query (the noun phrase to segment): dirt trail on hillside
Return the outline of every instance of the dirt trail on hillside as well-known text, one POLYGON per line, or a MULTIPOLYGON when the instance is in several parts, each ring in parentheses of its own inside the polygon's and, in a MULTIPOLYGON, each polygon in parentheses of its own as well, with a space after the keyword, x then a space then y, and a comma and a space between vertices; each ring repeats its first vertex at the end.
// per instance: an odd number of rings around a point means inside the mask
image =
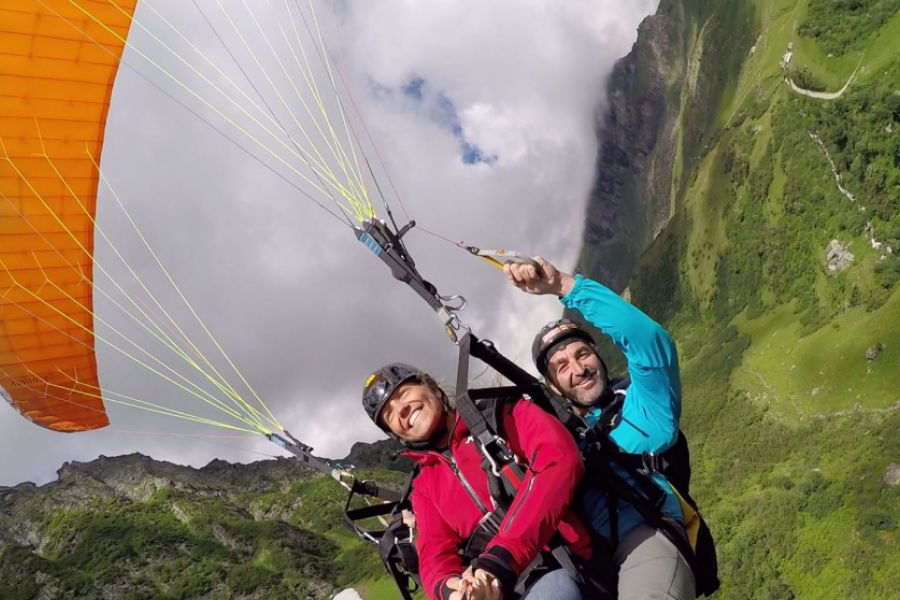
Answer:
POLYGON ((837 92, 819 92, 805 89, 798 86, 791 79, 787 79, 787 82, 793 91, 802 95, 816 99, 827 100, 834 100, 840 98, 850 86, 857 74, 862 63, 862 57, 853 72, 842 88, 837 92))

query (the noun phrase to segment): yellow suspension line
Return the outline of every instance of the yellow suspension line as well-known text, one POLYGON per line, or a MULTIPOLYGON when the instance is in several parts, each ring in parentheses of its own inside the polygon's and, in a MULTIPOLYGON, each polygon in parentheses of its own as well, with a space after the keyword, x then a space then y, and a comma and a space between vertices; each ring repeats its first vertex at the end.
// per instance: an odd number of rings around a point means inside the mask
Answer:
MULTIPOLYGON (((146 288, 138 275, 137 275, 102 229, 98 226, 94 218, 89 212, 81 200, 58 170, 53 162, 46 153, 42 136, 38 125, 38 134, 42 148, 42 152, 41 156, 47 161, 67 190, 76 202, 83 213, 87 216, 91 223, 113 250, 121 261, 130 274, 134 277, 160 309, 165 313, 165 310, 150 291, 146 288)), ((37 191, 18 169, 10 159, 9 161, 12 167, 40 201, 61 227, 69 234, 72 239, 85 254, 93 259, 92 253, 87 250, 65 225, 37 191)), ((135 307, 152 323, 152 319, 133 301, 127 293, 105 269, 104 267, 94 260, 94 263, 110 280, 123 295, 130 300, 135 307)), ((166 313, 167 317, 184 337, 188 338, 188 342, 194 350, 202 355, 194 344, 190 342, 189 338, 180 328, 170 316, 166 313)), ((222 388, 215 380, 204 371, 194 365, 202 375, 217 387, 222 388)), ((251 412, 255 412, 234 390, 234 400, 238 403, 245 405, 251 412)), ((192 362, 180 349, 175 349, 175 352, 184 358, 190 365, 192 362)), ((97 169, 97 163, 88 151, 89 158, 97 169)), ((161 329, 157 328, 167 339, 172 340, 161 329)), ((219 377, 228 386, 223 377, 216 372, 219 377)), ((180 294, 180 291, 173 282, 173 285, 180 294)), ((209 360, 204 359, 209 365, 209 360)), ((0 139, 0 144, 2 144, 2 139, 0 139)), ((220 351, 224 352, 220 347, 220 351)), ((146 245, 145 237, 144 241, 146 245)))
MULTIPOLYGON (((79 248, 88 256, 92 256, 92 255, 71 232, 66 226, 52 210, 37 190, 32 186, 30 181, 24 176, 12 160, 7 157, 0 157, 0 160, 5 160, 12 168, 41 203, 54 218, 57 222, 70 236, 79 248)), ((47 305, 70 321, 89 332, 86 327, 64 314, 53 306, 46 302, 31 291, 23 286, 19 285, 12 273, 3 264, 3 268, 7 270, 12 280, 16 285, 41 302, 47 305)), ((68 183, 59 173, 53 164, 45 154, 39 156, 41 156, 48 160, 54 170, 63 183, 79 204, 80 207, 85 214, 88 214, 84 206, 68 185, 68 183)), ((105 340, 104 341, 114 347, 121 352, 125 354, 140 364, 151 370, 187 391, 189 391, 167 377, 156 371, 109 342, 105 340)), ((94 263, 118 288, 126 297, 130 297, 122 288, 116 284, 115 280, 98 262, 94 261, 94 263)), ((73 298, 66 292, 48 280, 44 283, 50 283, 77 304, 81 306, 78 301, 73 298)), ((3 144, 2 138, 0 138, 0 150, 2 150, 4 155, 6 155, 5 147, 3 144)), ((211 380, 211 378, 205 372, 201 371, 202 374, 211 380)), ((120 334, 124 339, 128 339, 125 335, 120 334)), ((98 227, 98 231, 103 235, 102 231, 98 227)), ((43 148, 43 140, 41 137, 41 143, 43 148)), ((87 312, 86 307, 81 307, 87 312)), ((128 268, 130 267, 125 263, 128 268)), ((137 345, 132 342, 132 344, 137 345)), ((198 396, 198 398, 203 399, 198 396)))
MULTIPOLYGON (((246 379, 213 335, 187 298, 176 283, 137 225, 117 194, 91 155, 91 159, 98 171, 100 178, 110 191, 117 203, 142 242, 170 284, 213 344, 242 382, 250 391, 269 416, 270 421, 279 429, 284 429, 269 408, 246 379)), ((176 328, 188 341, 194 350, 198 353, 225 385, 231 389, 235 398, 241 396, 228 384, 226 380, 199 351, 161 305, 157 301, 157 306, 163 311, 176 328)))
MULTIPOLYGON (((160 13, 146 0, 143 3, 180 37, 202 58, 246 99, 273 125, 288 135, 279 122, 258 104, 245 92, 223 71, 160 13)), ((173 49, 163 42, 139 22, 135 21, 132 16, 115 4, 112 0, 107 0, 135 24, 146 32, 161 45, 187 65, 186 60, 173 49)), ((322 170, 330 172, 320 154, 319 157, 322 162, 314 161, 314 164, 322 170)), ((236 101, 226 96, 233 104, 237 105, 236 101)))
MULTIPOLYGON (((208 401, 184 386, 170 378, 108 340, 94 332, 51 304, 45 301, 26 287, 19 284, 1 259, 0 266, 5 270, 12 280, 15 286, 50 308, 57 314, 78 328, 88 333, 95 339, 99 340, 130 359, 191 395, 244 423, 251 426, 257 425, 239 416, 234 412, 226 410, 208 401)), ((89 311, 75 299, 50 281, 55 288, 61 292, 81 309, 97 318, 93 312, 89 311)), ((34 317, 40 319, 46 323, 47 321, 9 299, 4 292, 2 297, 34 317)), ((115 329, 111 328, 118 333, 115 329)))
MULTIPOLYGON (((303 54, 306 65, 306 71, 302 66, 286 33, 279 20, 275 22, 282 35, 294 60, 303 76, 308 89, 312 92, 328 128, 335 146, 340 152, 340 157, 335 152, 335 157, 353 189, 358 193, 357 202, 359 197, 367 198, 366 186, 362 183, 359 172, 353 170, 352 164, 348 175, 346 153, 342 145, 335 135, 328 116, 319 97, 317 88, 315 84, 315 79, 312 75, 312 69, 307 59, 302 39, 297 30, 292 13, 285 0, 285 6, 294 28, 298 46, 303 54)), ((332 145, 325 134, 318 125, 318 121, 312 115, 305 101, 301 96, 301 101, 316 124, 320 134, 327 145, 332 149, 332 145)), ((340 101, 336 91, 335 96, 340 107, 340 101)), ((350 142, 352 151, 352 141, 347 134, 350 142)))
MULTIPOLYGON (((312 73, 312 69, 298 30, 292 12, 288 10, 289 17, 291 21, 294 32, 298 40, 298 45, 306 68, 304 69, 297 59, 293 51, 293 47, 289 45, 306 83, 308 87, 312 92, 320 113, 324 115, 330 134, 336 145, 340 145, 337 139, 336 133, 328 120, 326 109, 320 93, 316 84, 316 80, 312 73)), ((361 185, 363 192, 363 200, 354 199, 352 202, 357 212, 357 218, 361 221, 372 217, 374 213, 371 208, 371 204, 368 200, 368 196, 365 192, 365 186, 361 185)), ((323 63, 328 59, 323 58, 323 63)))
MULTIPOLYGON (((329 58, 330 54, 322 36, 315 10, 311 1, 309 5, 312 18, 319 41, 319 51, 320 57, 326 69, 332 89, 338 102, 340 108, 342 108, 339 94, 332 71, 329 58)), ((357 171, 354 173, 359 181, 362 172, 360 168, 358 157, 354 151, 353 138, 351 137, 344 110, 339 110, 344 127, 354 160, 356 164, 357 171)), ((371 204, 365 187, 360 181, 360 186, 362 189, 362 199, 368 202, 369 207, 371 210, 371 204)))
MULTIPOLYGON (((68 1, 101 27, 117 38, 125 45, 135 51, 139 55, 182 88, 242 133, 249 139, 271 155, 282 164, 300 177, 314 188, 327 197, 329 196, 322 188, 247 131, 173 75, 167 71, 128 41, 80 6, 73 0, 68 1)), ((289 151, 298 158, 308 164, 295 150, 286 144, 250 114, 238 106, 253 122, 259 126, 289 151)), ((354 216, 353 212, 345 206, 339 204, 340 208, 350 216, 354 216)), ((222 93, 215 85, 209 82, 216 90, 222 93)), ((202 74, 198 74, 203 78, 202 74)))
MULTIPOLYGON (((219 0, 216 0, 217 4, 242 43, 273 90, 288 112, 295 124, 309 143, 313 149, 323 162, 325 162, 318 149, 297 119, 293 112, 261 63, 259 59, 219 0)), ((328 166, 323 166, 322 169, 325 170, 336 188, 341 195, 352 205, 353 201, 353 195, 342 184, 338 183, 337 178, 328 166)), ((263 31, 263 37, 275 56, 280 65, 280 61, 268 41, 263 31)), ((255 18, 248 6, 248 11, 255 23, 255 18)), ((303 149, 304 154, 310 154, 307 150, 303 149)), ((301 96, 301 102, 305 102, 301 96)), ((294 85, 289 76, 292 86, 294 85)))

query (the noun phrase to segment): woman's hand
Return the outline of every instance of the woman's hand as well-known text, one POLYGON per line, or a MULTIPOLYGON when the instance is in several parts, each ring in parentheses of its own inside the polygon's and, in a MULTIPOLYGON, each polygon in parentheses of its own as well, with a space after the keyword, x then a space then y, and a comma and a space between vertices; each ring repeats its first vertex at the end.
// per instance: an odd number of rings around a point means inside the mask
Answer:
MULTIPOLYGON (((502 593, 499 583, 490 572, 482 570, 474 570, 470 567, 462 576, 458 584, 457 591, 451 595, 450 600, 500 600, 502 593)), ((448 583, 451 588, 454 585, 448 583)))
POLYGON ((468 594, 471 589, 471 583, 461 577, 458 577, 447 580, 446 585, 447 587, 454 590, 450 595, 449 600, 465 600, 468 598, 468 594))

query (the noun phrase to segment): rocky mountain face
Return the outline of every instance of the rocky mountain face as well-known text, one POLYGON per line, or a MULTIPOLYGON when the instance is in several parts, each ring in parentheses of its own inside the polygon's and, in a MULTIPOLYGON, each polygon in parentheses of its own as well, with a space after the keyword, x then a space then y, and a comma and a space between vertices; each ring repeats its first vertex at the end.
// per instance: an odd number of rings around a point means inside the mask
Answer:
POLYGON ((315 472, 291 460, 263 461, 244 465, 215 460, 199 470, 159 461, 140 454, 112 458, 101 457, 94 461, 65 463, 59 471, 57 481, 40 487, 27 483, 0 489, 0 531, 6 538, 40 551, 45 542, 38 523, 28 520, 36 512, 50 514, 89 509, 100 503, 145 503, 161 492, 232 501, 243 495, 273 491, 287 492, 295 482, 315 476, 315 472))
POLYGON ((629 54, 615 65, 598 127, 599 146, 595 184, 588 203, 584 238, 585 250, 581 269, 619 292, 626 287, 638 259, 668 219, 672 160, 675 152, 676 120, 679 111, 680 97, 667 94, 669 89, 679 87, 686 73, 683 49, 685 17, 680 1, 663 0, 658 13, 640 24, 638 41, 629 54))
MULTIPOLYGON (((39 487, 29 483, 0 489, 0 597, 4 600, 92 598, 114 600, 164 598, 252 599, 295 598, 325 599, 351 583, 383 577, 376 553, 340 526, 344 492, 334 481, 286 458, 239 465, 217 460, 200 469, 170 464, 137 454, 112 458, 103 457, 87 463, 66 463, 59 471, 57 481, 39 487)), ((362 460, 357 463, 375 464, 376 460, 362 460)), ((357 448, 360 458, 366 449, 357 448)))
POLYGON ((358 468, 380 468, 398 471, 406 473, 412 468, 412 461, 397 456, 401 449, 400 443, 392 439, 385 439, 370 444, 359 442, 352 446, 350 452, 343 462, 347 464, 351 464, 358 468))

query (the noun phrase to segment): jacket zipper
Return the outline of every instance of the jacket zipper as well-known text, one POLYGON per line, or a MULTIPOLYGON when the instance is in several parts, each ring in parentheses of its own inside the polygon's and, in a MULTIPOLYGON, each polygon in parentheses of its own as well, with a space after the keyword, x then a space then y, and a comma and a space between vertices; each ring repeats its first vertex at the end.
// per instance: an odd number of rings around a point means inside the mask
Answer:
MULTIPOLYGON (((520 507, 526 501, 527 497, 531 490, 535 478, 529 467, 529 468, 526 472, 526 478, 528 473, 532 476, 528 479, 528 483, 522 495, 519 499, 519 504, 516 505, 511 514, 510 513, 502 531, 506 531, 511 526, 520 507)), ((533 464, 535 457, 533 453, 529 465, 533 464)))
POLYGON ((455 459, 451 453, 450 458, 443 457, 448 463, 457 479, 461 482, 471 498, 476 504, 481 513, 485 515, 490 511, 487 511, 484 505, 478 497, 465 477, 458 467, 455 459))
POLYGON ((432 454, 448 464, 451 470, 464 487, 470 497, 476 505, 480 512, 484 515, 492 514, 485 506, 460 470, 451 451, 449 458, 441 453, 433 451, 427 451, 426 454, 432 454))

